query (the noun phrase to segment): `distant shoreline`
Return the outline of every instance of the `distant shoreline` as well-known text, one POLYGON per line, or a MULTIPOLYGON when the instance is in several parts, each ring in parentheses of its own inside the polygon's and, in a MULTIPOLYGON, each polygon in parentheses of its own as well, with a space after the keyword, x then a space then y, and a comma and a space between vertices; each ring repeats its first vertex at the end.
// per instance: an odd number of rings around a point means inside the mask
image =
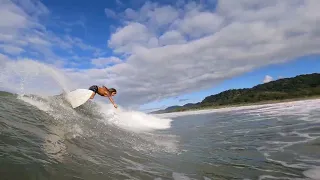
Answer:
POLYGON ((204 98, 201 102, 193 103, 188 103, 184 105, 178 105, 167 107, 166 109, 154 111, 149 114, 161 114, 173 112, 178 112, 193 111, 207 109, 217 109, 230 107, 234 107, 256 105, 277 103, 286 102, 309 99, 320 98, 320 73, 313 73, 311 74, 304 74, 289 78, 284 78, 269 82, 257 85, 250 88, 232 89, 226 90, 217 94, 210 95, 204 98))
POLYGON ((192 108, 185 110, 175 111, 160 113, 154 113, 157 114, 165 114, 183 112, 190 112, 195 111, 220 109, 238 107, 243 107, 257 105, 277 104, 279 103, 292 102, 308 100, 319 99, 320 101, 320 95, 315 96, 305 97, 287 99, 279 100, 259 101, 261 102, 249 103, 235 104, 216 106, 210 106, 199 108, 192 108))

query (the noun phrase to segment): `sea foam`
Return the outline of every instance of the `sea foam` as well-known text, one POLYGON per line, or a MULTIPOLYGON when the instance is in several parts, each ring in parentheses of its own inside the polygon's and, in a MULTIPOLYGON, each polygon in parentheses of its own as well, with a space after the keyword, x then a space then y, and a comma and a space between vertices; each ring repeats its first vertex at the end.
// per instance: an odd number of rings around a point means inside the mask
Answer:
POLYGON ((111 123, 116 125, 124 129, 132 131, 149 131, 156 130, 167 129, 171 127, 171 121, 173 120, 166 118, 160 118, 153 115, 146 114, 142 112, 126 110, 120 107, 119 106, 117 110, 110 104, 106 104, 101 102, 97 102, 98 105, 99 103, 100 111, 107 117, 103 120, 109 123, 111 123))

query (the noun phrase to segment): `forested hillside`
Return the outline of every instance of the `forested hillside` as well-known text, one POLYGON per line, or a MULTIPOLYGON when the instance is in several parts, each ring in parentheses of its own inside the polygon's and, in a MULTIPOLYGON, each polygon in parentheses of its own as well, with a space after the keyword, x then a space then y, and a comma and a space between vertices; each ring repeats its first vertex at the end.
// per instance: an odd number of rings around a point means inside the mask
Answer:
POLYGON ((221 93, 209 96, 199 103, 191 104, 190 103, 183 106, 175 106, 169 107, 164 110, 160 110, 151 113, 163 113, 170 112, 183 111, 193 109, 199 109, 209 107, 216 107, 228 105, 244 104, 261 102, 265 101, 276 100, 282 100, 298 98, 303 98, 315 96, 320 96, 320 73, 314 73, 312 74, 301 75, 291 78, 285 78, 263 84, 260 84, 251 88, 237 89, 233 89, 221 92, 221 93))

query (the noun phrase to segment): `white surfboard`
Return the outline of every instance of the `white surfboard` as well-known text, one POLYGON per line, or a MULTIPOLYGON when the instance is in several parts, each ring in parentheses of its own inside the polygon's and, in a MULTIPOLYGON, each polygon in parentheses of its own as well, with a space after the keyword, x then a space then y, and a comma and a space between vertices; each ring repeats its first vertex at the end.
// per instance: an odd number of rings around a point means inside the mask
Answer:
POLYGON ((92 95, 93 91, 86 89, 77 89, 75 90, 70 92, 65 95, 65 97, 70 104, 71 104, 73 108, 75 108, 83 104, 90 99, 91 95, 92 95))

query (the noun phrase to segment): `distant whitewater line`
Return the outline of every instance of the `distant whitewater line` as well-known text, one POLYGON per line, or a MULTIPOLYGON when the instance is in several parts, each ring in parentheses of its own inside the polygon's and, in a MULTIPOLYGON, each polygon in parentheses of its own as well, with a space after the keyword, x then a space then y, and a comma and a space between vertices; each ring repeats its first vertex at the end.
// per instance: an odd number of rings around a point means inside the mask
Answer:
MULTIPOLYGON (((319 99, 301 100, 291 101, 287 102, 271 103, 267 104, 251 105, 242 106, 230 107, 226 107, 215 109, 214 109, 192 110, 179 112, 175 112, 159 114, 156 114, 156 116, 164 118, 171 118, 181 116, 190 115, 203 114, 217 112, 223 112, 243 110, 249 110, 259 108, 264 108, 268 107, 273 108, 282 108, 286 107, 290 108, 294 108, 297 113, 297 108, 300 108, 305 107, 305 109, 315 108, 316 110, 320 105, 320 97, 319 99)), ((289 114, 294 112, 289 111, 289 114)))

